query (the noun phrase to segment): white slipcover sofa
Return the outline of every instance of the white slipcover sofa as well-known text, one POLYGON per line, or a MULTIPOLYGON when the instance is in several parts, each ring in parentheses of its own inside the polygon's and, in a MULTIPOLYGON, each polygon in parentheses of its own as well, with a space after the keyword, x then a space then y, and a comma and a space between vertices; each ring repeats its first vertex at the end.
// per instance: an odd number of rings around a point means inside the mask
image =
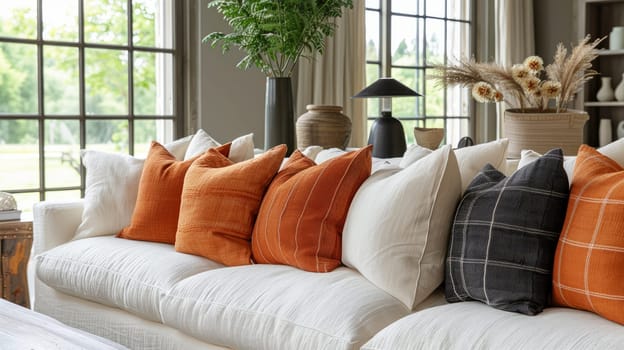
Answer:
MULTIPOLYGON (((587 312, 562 308, 550 308, 538 316, 528 316, 498 310, 477 302, 446 304, 442 290, 438 289, 413 309, 371 282, 356 270, 345 266, 328 273, 313 273, 282 265, 255 265, 227 267, 201 257, 177 253, 172 245, 122 239, 109 236, 74 239, 74 234, 81 223, 84 202, 41 202, 34 206, 34 249, 36 255, 35 310, 53 317, 69 325, 112 340, 133 349, 398 349, 624 349, 624 327, 587 312)), ((460 164, 460 167, 481 168, 480 164, 460 164)))

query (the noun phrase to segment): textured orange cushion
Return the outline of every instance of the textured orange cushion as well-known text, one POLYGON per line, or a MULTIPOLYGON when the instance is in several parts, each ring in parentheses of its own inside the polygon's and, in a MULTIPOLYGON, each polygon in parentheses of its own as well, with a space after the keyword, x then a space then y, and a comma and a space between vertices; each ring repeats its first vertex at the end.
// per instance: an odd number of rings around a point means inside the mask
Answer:
POLYGON ((251 264, 251 248, 250 243, 253 227, 264 193, 277 172, 284 158, 287 146, 281 145, 273 148, 256 158, 234 164, 214 150, 210 150, 195 161, 187 173, 182 194, 182 201, 175 245, 177 251, 202 256, 229 266, 251 264))
POLYGON ((624 324, 624 169, 614 161, 588 146, 582 145, 576 162, 566 218, 556 251, 553 273, 553 299, 556 304, 591 311, 613 321, 624 324))
MULTIPOLYGON (((124 228, 118 233, 117 237, 131 239, 173 244, 175 240, 182 189, 185 175, 188 169, 197 157, 184 161, 179 161, 160 144, 156 142, 152 142, 140 179, 136 206, 129 226, 124 228)), ((231 144, 229 143, 214 149, 218 153, 227 156, 229 152, 231 144)))
POLYGON ((292 155, 282 171, 273 180, 262 203, 252 238, 253 257, 257 263, 287 264, 307 271, 320 272, 328 272, 341 265, 342 233, 348 209, 357 190, 371 172, 371 146, 348 153, 318 165, 297 151, 292 155))

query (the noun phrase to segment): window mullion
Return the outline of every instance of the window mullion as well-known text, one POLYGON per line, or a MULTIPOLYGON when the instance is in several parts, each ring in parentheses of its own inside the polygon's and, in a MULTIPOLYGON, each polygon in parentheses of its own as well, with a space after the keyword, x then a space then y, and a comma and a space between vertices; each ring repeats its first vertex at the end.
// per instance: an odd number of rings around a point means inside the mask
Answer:
POLYGON ((391 4, 391 0, 382 0, 381 5, 381 31, 382 35, 381 42, 382 52, 381 61, 382 73, 382 77, 391 77, 391 65, 392 61, 391 42, 391 16, 392 18, 391 11, 392 11, 391 4))
POLYGON ((43 15, 42 4, 43 0, 37 0, 37 72, 38 76, 37 83, 38 97, 37 95, 38 105, 38 129, 39 177, 39 196, 40 200, 45 200, 45 190, 46 186, 45 181, 45 126, 44 115, 45 111, 44 106, 44 88, 43 65, 43 48, 42 41, 43 37, 42 33, 43 29, 43 15))
POLYGON ((133 5, 132 0, 128 0, 127 5, 127 16, 128 48, 128 130, 129 154, 134 156, 134 97, 133 80, 134 62, 133 39, 133 5))
MULTIPOLYGON (((86 95, 85 78, 85 44, 84 21, 84 0, 78 0, 78 18, 79 22, 78 27, 78 48, 79 52, 78 56, 79 84, 79 135, 80 149, 86 149, 86 100, 85 93, 86 95)), ((85 180, 86 171, 83 165, 81 168, 80 175, 81 183, 80 187, 81 193, 81 197, 84 197, 84 194, 86 186, 85 180)))

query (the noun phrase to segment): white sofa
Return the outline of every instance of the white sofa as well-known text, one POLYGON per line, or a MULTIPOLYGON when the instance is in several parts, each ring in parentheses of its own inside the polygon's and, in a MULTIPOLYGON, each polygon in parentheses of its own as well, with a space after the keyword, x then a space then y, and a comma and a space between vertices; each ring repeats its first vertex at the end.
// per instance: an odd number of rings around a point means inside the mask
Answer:
POLYGON ((53 317, 69 325, 107 338, 133 349, 437 349, 624 349, 624 327, 587 312, 562 308, 549 308, 536 317, 498 310, 477 302, 446 304, 441 290, 434 292, 413 310, 372 283, 354 269, 342 267, 328 273, 312 273, 281 265, 256 265, 225 267, 204 258, 175 252, 173 245, 129 240, 106 236, 74 240, 74 234, 81 221, 83 202, 40 202, 34 207, 34 251, 36 255, 35 310, 53 317))

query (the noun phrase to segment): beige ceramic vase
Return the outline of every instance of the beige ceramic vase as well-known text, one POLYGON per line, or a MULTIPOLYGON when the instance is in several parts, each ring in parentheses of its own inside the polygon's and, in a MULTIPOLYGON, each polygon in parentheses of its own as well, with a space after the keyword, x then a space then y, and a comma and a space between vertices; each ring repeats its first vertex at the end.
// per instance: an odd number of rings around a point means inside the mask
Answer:
POLYGON ((346 148, 350 138, 351 132, 351 119, 341 113, 343 107, 331 105, 315 105, 311 104, 306 106, 308 111, 299 117, 296 124, 297 146, 300 149, 304 149, 309 146, 316 145, 326 148, 346 148))

